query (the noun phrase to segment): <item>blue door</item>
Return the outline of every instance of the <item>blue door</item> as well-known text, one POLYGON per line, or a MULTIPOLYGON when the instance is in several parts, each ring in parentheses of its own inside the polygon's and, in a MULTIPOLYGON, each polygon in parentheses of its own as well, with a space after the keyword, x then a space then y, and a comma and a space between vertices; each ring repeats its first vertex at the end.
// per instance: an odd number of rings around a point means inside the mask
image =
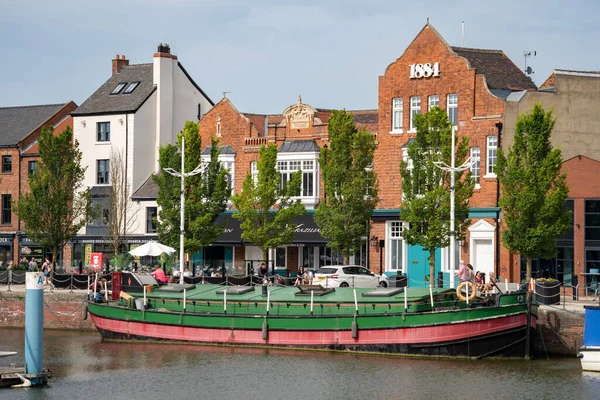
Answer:
MULTIPOLYGON (((421 245, 409 245, 407 253, 407 269, 408 285, 412 287, 429 287, 429 283, 428 279, 429 273, 429 260, 428 262, 429 251, 425 251, 421 245)), ((440 270, 441 260, 441 249, 436 249, 435 255, 436 259, 435 266, 435 273, 434 280, 437 276, 437 272, 440 270)))

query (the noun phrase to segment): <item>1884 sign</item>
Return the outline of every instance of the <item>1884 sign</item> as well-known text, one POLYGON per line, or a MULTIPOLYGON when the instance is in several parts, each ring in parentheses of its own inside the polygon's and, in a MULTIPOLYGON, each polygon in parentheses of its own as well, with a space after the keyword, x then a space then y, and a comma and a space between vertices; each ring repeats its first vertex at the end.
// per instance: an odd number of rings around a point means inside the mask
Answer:
POLYGON ((431 63, 417 64, 410 64, 410 79, 416 79, 434 77, 439 77, 439 62, 436 62, 432 65, 431 63))

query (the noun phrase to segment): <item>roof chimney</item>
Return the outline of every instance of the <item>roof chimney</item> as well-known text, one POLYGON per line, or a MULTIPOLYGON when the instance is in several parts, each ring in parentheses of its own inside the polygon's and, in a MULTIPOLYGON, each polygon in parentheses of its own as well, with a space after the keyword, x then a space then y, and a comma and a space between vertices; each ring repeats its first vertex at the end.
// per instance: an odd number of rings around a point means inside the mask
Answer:
POLYGON ((128 66, 130 61, 125 58, 125 55, 119 56, 119 54, 117 54, 115 58, 115 59, 112 60, 112 75, 114 75, 121 67, 128 66))
POLYGON ((169 45, 165 43, 159 43, 158 48, 157 46, 157 51, 154 55, 154 57, 158 57, 169 58, 176 60, 177 56, 171 54, 169 45))
POLYGON ((170 46, 167 44, 159 43, 157 51, 159 53, 163 53, 170 54, 170 46))

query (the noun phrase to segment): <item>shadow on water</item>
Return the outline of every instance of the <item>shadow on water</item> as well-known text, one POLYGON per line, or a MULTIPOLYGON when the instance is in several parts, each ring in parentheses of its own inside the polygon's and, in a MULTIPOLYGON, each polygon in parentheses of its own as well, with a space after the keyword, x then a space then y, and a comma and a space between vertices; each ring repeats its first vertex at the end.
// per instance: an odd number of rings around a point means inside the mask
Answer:
MULTIPOLYGON (((52 370, 54 376, 49 387, 41 388, 0 390, 0 399, 74 399, 78 398, 135 399, 185 399, 208 398, 231 399, 301 399, 307 398, 348 399, 362 398, 377 399, 486 399, 536 399, 553 398, 594 399, 600 391, 600 374, 582 372, 578 359, 460 361, 417 359, 336 353, 182 345, 138 343, 104 343, 96 332, 62 331, 45 331, 44 365, 52 370)), ((23 330, 2 329, 0 350, 17 350, 20 356, 0 359, 0 365, 22 364, 23 330)))

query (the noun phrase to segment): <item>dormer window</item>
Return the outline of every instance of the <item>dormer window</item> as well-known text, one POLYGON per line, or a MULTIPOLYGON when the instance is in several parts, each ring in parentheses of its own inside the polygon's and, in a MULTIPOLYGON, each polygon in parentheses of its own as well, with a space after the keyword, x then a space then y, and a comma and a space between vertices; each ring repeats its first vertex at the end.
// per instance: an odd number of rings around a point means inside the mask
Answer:
POLYGON ((141 83, 138 81, 134 82, 129 83, 129 84, 124 91, 123 94, 129 94, 133 92, 138 86, 141 83))
POLYGON ((112 95, 116 95, 120 93, 127 84, 127 82, 121 82, 116 86, 110 94, 112 95))

